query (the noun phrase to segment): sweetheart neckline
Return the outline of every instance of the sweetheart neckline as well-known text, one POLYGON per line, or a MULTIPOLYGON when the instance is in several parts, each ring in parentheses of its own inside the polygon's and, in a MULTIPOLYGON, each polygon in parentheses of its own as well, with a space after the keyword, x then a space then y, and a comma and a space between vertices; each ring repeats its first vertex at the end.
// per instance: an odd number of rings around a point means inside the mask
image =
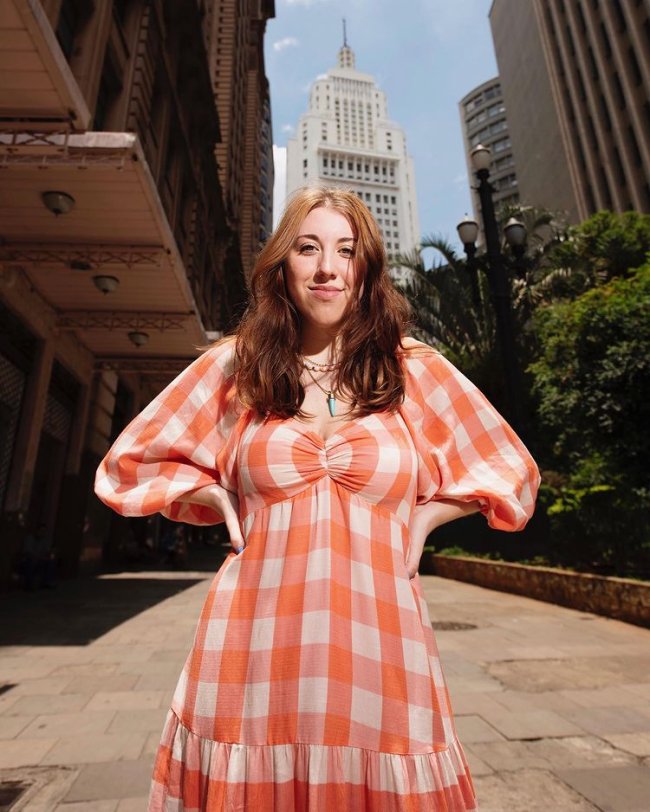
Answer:
POLYGON ((317 439, 322 446, 326 446, 333 438, 340 436, 351 427, 356 426, 367 417, 374 417, 375 415, 398 416, 398 412, 391 413, 379 412, 373 412, 354 419, 344 421, 337 430, 325 438, 317 431, 307 428, 308 424, 294 417, 289 419, 287 422, 293 423, 305 429, 299 433, 305 435, 309 435, 317 439))

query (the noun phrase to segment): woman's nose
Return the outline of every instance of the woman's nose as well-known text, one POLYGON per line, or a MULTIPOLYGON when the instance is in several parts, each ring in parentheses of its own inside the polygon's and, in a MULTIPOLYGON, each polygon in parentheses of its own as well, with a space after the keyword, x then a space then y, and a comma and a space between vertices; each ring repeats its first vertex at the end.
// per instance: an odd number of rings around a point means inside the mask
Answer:
POLYGON ((329 252, 323 251, 320 256, 320 260, 318 266, 318 273, 324 274, 326 275, 335 275, 333 258, 329 252))

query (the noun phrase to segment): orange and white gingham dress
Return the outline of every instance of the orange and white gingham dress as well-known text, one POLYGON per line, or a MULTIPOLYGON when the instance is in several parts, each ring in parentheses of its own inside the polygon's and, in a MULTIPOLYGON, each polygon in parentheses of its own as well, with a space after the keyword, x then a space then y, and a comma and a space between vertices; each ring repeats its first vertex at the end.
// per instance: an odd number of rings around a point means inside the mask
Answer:
POLYGON ((468 766, 455 732, 448 695, 425 602, 417 577, 410 581, 404 563, 409 540, 409 517, 415 505, 432 499, 479 500, 491 526, 509 531, 521 528, 532 513, 538 481, 537 468, 523 445, 476 388, 439 354, 424 345, 406 352, 407 396, 399 412, 373 414, 346 422, 326 441, 298 420, 260 419, 240 406, 235 393, 232 340, 204 353, 135 419, 117 440, 98 471, 96 490, 105 503, 127 516, 160 512, 172 519, 201 524, 221 521, 216 511, 174 500, 183 494, 216 481, 238 495, 246 548, 241 555, 230 554, 214 578, 168 715, 156 761, 149 806, 150 812, 188 810, 287 812, 421 812, 473 810, 477 808, 468 766))

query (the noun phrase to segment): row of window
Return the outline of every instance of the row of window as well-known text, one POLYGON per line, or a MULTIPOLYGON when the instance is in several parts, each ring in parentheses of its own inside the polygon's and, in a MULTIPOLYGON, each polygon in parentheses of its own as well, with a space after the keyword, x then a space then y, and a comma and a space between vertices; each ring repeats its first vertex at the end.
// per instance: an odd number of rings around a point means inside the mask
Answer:
POLYGON ((517 179, 515 174, 511 173, 501 178, 495 180, 493 184, 495 191, 500 192, 515 186, 517 186, 517 179))
MULTIPOLYGON (((395 183, 395 168, 393 164, 387 165, 378 161, 367 161, 344 159, 339 157, 324 155, 321 162, 321 173, 325 175, 342 177, 346 176, 350 178, 354 175, 355 179, 369 182, 386 183, 395 183)), ((307 165, 306 159, 303 160, 303 167, 307 165)))
POLYGON ((502 119, 480 130, 471 137, 470 141, 473 146, 484 141, 486 139, 494 135, 507 130, 507 123, 505 119, 502 119))
POLYGON ((466 113, 470 113, 475 109, 491 99, 501 96, 500 84, 496 84, 486 89, 482 92, 473 97, 465 103, 465 109, 466 113))
POLYGON ((494 171, 501 171, 514 165, 514 155, 510 154, 497 159, 494 162, 494 171))
POLYGON ((467 127, 471 128, 485 121, 489 118, 492 118, 500 114, 505 113, 505 107, 503 103, 499 102, 481 111, 468 119, 466 123, 467 127))

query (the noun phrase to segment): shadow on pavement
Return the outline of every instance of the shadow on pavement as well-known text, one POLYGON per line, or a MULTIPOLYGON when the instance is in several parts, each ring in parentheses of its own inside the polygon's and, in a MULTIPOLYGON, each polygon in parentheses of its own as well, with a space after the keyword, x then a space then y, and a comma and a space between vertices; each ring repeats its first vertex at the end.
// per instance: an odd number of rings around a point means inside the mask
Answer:
POLYGON ((0 645, 40 646, 84 645, 92 642, 123 622, 162 601, 204 580, 196 574, 161 573, 159 577, 151 577, 153 573, 135 573, 125 577, 101 577, 62 582, 57 589, 31 592, 11 592, 0 596, 0 645))

